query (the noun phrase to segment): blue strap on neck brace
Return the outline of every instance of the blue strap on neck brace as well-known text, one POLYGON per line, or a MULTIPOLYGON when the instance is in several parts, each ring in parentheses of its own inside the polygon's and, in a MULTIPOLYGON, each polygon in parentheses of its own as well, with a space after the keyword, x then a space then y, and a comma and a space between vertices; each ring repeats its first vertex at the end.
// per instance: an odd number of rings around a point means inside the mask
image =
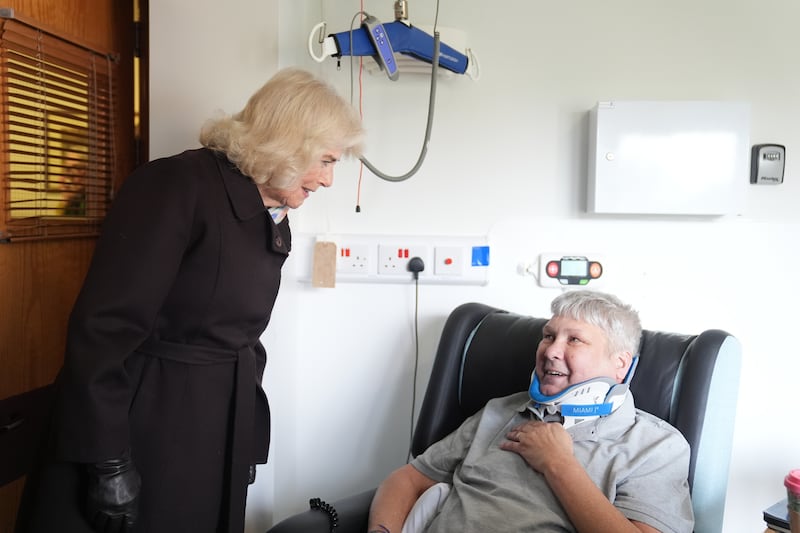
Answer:
POLYGON ((571 386, 554 395, 545 395, 541 392, 539 378, 535 371, 529 389, 529 395, 535 404, 558 406, 562 417, 582 417, 605 416, 613 412, 615 403, 613 400, 625 395, 638 363, 638 356, 634 357, 623 382, 619 384, 606 377, 593 378, 571 386), (599 384, 609 385, 603 403, 589 403, 585 404, 561 403, 561 400, 573 395, 578 389, 601 385, 599 384))

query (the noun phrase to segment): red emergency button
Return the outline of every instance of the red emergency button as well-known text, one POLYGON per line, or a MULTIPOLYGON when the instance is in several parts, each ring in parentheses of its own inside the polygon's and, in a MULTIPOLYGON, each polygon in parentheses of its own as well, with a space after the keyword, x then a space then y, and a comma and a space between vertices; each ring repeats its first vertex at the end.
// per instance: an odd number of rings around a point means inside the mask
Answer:
POLYGON ((546 272, 549 277, 554 278, 558 276, 560 268, 560 265, 558 261, 549 261, 546 267, 546 272))
POLYGON ((599 278, 602 274, 602 265, 598 262, 590 262, 589 272, 591 279, 595 279, 599 278))

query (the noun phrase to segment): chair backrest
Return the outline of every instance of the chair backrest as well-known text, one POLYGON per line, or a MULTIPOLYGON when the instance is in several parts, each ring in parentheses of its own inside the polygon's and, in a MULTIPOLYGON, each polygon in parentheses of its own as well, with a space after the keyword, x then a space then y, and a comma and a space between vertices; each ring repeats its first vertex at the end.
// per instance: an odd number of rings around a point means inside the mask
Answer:
MULTIPOLYGON (((741 346, 735 338, 722 330, 708 330, 695 336, 644 330, 639 354, 639 363, 631 383, 631 388, 637 407, 668 421, 683 433, 691 448, 689 479, 695 516, 695 532, 720 533, 722 526, 741 361, 741 346)), ((416 455, 455 429, 468 417, 482 408, 489 399, 527 390, 535 361, 535 354, 546 319, 519 315, 479 303, 466 303, 456 308, 449 316, 444 326, 430 378, 413 437, 412 454, 416 455)))

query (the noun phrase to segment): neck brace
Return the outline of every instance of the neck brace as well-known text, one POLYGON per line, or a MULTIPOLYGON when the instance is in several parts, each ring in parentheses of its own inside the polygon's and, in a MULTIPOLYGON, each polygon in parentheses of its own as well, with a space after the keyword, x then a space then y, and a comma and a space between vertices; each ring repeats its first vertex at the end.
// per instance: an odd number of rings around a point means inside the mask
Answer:
POLYGON ((529 392, 532 401, 528 408, 543 420, 559 419, 566 429, 578 424, 611 414, 623 404, 627 396, 630 381, 638 361, 637 356, 633 361, 623 383, 618 383, 609 377, 598 377, 571 386, 555 395, 548 396, 541 393, 539 379, 534 370, 529 392))

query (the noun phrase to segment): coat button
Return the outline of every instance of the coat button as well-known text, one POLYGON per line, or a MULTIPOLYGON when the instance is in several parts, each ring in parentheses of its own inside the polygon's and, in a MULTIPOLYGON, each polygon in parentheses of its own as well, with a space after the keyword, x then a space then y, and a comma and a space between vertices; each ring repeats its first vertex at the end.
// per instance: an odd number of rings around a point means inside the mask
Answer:
POLYGON ((283 242, 281 237, 279 236, 274 239, 275 246, 280 248, 281 247, 283 246, 283 242))

